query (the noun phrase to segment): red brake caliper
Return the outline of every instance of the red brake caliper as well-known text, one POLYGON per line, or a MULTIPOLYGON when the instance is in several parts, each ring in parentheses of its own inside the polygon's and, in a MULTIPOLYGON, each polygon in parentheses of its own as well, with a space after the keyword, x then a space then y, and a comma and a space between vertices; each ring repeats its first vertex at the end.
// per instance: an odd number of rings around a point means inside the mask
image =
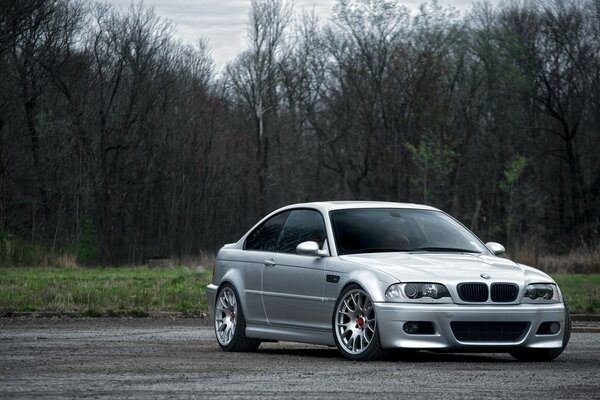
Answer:
POLYGON ((357 318, 357 321, 359 328, 363 328, 365 321, 363 317, 362 316, 357 318))

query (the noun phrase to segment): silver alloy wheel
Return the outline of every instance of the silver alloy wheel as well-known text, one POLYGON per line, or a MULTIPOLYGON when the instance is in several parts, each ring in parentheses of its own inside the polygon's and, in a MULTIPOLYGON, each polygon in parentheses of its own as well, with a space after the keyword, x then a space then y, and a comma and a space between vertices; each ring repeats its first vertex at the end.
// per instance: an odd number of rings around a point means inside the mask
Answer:
POLYGON ((226 286, 219 293, 216 304, 215 311, 215 328, 216 336, 221 345, 225 346, 229 344, 232 340, 236 330, 237 318, 238 312, 236 298, 235 294, 231 288, 226 286))
POLYGON ((362 289, 354 289, 345 294, 344 298, 338 303, 335 320, 335 333, 340 344, 349 354, 359 354, 363 352, 368 348, 374 337, 376 328, 376 320, 373 305, 367 294, 362 289))

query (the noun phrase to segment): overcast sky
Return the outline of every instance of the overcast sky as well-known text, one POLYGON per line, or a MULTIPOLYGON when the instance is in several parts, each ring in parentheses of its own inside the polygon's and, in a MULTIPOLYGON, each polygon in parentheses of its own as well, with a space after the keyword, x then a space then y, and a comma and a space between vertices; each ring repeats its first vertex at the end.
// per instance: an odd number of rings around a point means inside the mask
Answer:
MULTIPOLYGON (((214 59, 218 70, 245 48, 246 24, 250 7, 250 0, 144 0, 144 5, 154 7, 157 14, 172 21, 176 26, 176 34, 184 40, 195 44, 200 37, 208 37, 214 59)), ((294 0, 296 11, 304 9, 310 11, 314 8, 316 12, 322 20, 327 20, 331 13, 335 0, 294 0)), ((455 6, 460 12, 469 9, 473 0, 441 0, 439 4, 455 6)), ((399 2, 412 10, 417 9, 422 0, 404 0, 399 2)), ((133 0, 106 0, 113 5, 127 9, 133 0)))

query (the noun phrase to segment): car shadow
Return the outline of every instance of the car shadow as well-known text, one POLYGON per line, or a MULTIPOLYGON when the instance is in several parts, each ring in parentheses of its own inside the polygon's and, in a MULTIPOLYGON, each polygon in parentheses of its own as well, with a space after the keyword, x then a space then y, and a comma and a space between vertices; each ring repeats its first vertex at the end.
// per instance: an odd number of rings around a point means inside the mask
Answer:
POLYGON ((517 362, 517 360, 504 353, 450 353, 440 352, 418 351, 411 351, 393 350, 388 353, 387 361, 398 361, 418 363, 433 362, 437 363, 444 362, 459 362, 496 363, 506 363, 517 362))
MULTIPOLYGON (((433 362, 438 363, 444 362, 453 363, 462 363, 466 362, 479 363, 518 363, 518 361, 504 353, 439 353, 424 351, 415 351, 389 350, 384 358, 381 362, 400 362, 423 363, 433 362)), ((342 360, 345 358, 334 348, 303 348, 299 347, 289 348, 261 348, 257 350, 258 353, 285 356, 294 356, 324 359, 338 359, 342 360)))
POLYGON ((339 358, 343 358, 339 352, 334 348, 289 348, 260 348, 256 351, 263 354, 299 356, 304 357, 311 357, 325 359, 339 358))

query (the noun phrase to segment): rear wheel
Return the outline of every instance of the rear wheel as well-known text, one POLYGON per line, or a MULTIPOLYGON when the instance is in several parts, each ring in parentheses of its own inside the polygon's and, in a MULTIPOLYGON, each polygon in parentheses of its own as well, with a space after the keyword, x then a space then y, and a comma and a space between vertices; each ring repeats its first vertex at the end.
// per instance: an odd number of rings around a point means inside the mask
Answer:
POLYGON ((372 301, 366 292, 357 285, 350 285, 342 291, 336 303, 333 320, 334 339, 338 349, 345 357, 351 360, 362 361, 374 360, 382 358, 384 354, 380 341, 375 312, 372 301))
POLYGON ((216 297, 215 312, 215 334, 220 347, 225 351, 252 351, 257 349, 260 345, 260 341, 256 339, 246 337, 245 332, 246 324, 241 305, 235 289, 230 284, 225 284, 220 289, 216 297))
POLYGON ((523 349, 511 352, 510 355, 520 361, 530 362, 541 361, 550 361, 558 357, 564 350, 569 342, 571 330, 571 321, 569 309, 566 300, 564 301, 565 311, 565 319, 563 340, 563 344, 561 348, 543 349, 523 349))

